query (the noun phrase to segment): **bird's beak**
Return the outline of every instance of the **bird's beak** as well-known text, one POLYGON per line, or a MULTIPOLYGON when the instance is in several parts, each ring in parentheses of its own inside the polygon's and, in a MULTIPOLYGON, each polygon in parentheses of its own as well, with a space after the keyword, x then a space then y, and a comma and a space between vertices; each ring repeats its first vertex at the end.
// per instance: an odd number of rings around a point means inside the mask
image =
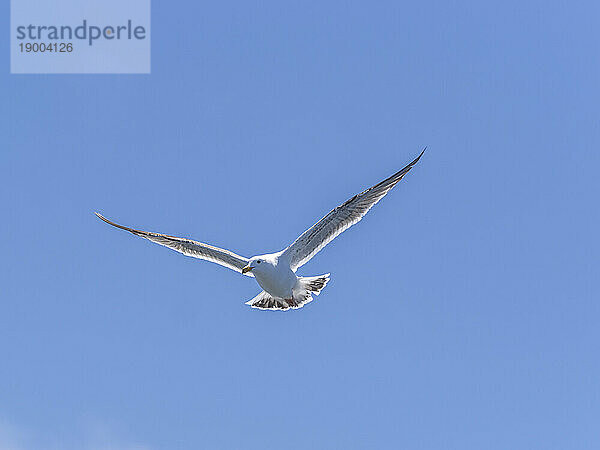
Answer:
POLYGON ((252 267, 249 265, 248 265, 242 268, 242 274, 244 274, 252 270, 252 267))

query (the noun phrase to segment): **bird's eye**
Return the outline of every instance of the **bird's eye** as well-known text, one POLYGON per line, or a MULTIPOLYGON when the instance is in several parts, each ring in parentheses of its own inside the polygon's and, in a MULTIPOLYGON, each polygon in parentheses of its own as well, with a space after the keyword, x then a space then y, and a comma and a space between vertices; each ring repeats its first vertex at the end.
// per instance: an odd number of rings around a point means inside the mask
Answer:
POLYGON ((256 261, 258 265, 259 264, 261 263, 261 260, 258 260, 256 261))

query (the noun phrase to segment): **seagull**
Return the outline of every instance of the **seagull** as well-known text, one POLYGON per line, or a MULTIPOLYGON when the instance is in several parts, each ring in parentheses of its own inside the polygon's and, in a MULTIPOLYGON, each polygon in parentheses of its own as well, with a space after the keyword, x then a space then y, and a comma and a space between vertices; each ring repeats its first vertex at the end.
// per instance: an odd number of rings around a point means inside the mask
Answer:
POLYGON ((357 222, 403 178, 419 160, 425 151, 424 149, 414 160, 402 169, 384 180, 356 195, 334 209, 296 239, 290 246, 278 252, 260 255, 247 258, 227 250, 189 239, 151 232, 142 231, 120 225, 95 212, 96 216, 108 224, 127 231, 135 235, 172 249, 185 255, 213 262, 231 269, 247 276, 254 277, 263 291, 246 303, 253 308, 264 310, 278 310, 282 311, 300 308, 313 300, 312 294, 318 295, 330 279, 330 274, 309 277, 297 276, 295 271, 311 259, 332 240, 357 222))

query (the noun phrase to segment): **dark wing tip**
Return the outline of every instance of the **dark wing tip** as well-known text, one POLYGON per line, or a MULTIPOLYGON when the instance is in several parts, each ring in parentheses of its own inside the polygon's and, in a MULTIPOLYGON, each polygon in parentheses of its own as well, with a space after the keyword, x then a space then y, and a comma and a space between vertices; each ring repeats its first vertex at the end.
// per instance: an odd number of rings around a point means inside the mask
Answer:
POLYGON ((419 155, 411 162, 398 172, 390 177, 388 180, 383 180, 385 181, 381 183, 383 183, 393 178, 397 178, 397 182, 407 173, 411 170, 414 165, 418 162, 423 155, 427 147, 425 147, 419 155))
POLYGON ((427 149, 427 145, 422 151, 408 166, 409 167, 411 167, 415 165, 420 159, 426 150, 427 149))
POLYGON ((120 225, 116 223, 111 221, 99 213, 98 212, 94 212, 95 215, 101 220, 108 224, 113 226, 130 232, 136 234, 140 233, 144 233, 144 232, 120 225))
POLYGON ((101 220, 111 225, 115 226, 119 226, 119 225, 111 221, 105 217, 101 214, 97 212, 94 212, 95 215, 101 220))
POLYGON ((99 212, 95 211, 94 210, 94 214, 101 220, 105 222, 110 224, 111 222, 101 214, 99 212))

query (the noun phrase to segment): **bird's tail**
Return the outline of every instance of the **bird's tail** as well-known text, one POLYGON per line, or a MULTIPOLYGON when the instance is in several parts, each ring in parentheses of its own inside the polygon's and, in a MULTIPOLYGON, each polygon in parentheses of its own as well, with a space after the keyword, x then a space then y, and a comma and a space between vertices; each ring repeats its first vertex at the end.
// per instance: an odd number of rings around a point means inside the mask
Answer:
POLYGON ((253 308, 264 310, 285 310, 290 309, 291 306, 284 299, 271 296, 271 295, 264 291, 263 291, 252 299, 245 303, 253 308))
POLYGON ((263 291, 245 304, 255 308, 265 310, 279 310, 298 309, 302 307, 313 300, 312 294, 318 295, 325 286, 329 280, 329 274, 312 277, 299 277, 296 285, 293 291, 293 296, 290 300, 271 296, 268 292, 263 291))

